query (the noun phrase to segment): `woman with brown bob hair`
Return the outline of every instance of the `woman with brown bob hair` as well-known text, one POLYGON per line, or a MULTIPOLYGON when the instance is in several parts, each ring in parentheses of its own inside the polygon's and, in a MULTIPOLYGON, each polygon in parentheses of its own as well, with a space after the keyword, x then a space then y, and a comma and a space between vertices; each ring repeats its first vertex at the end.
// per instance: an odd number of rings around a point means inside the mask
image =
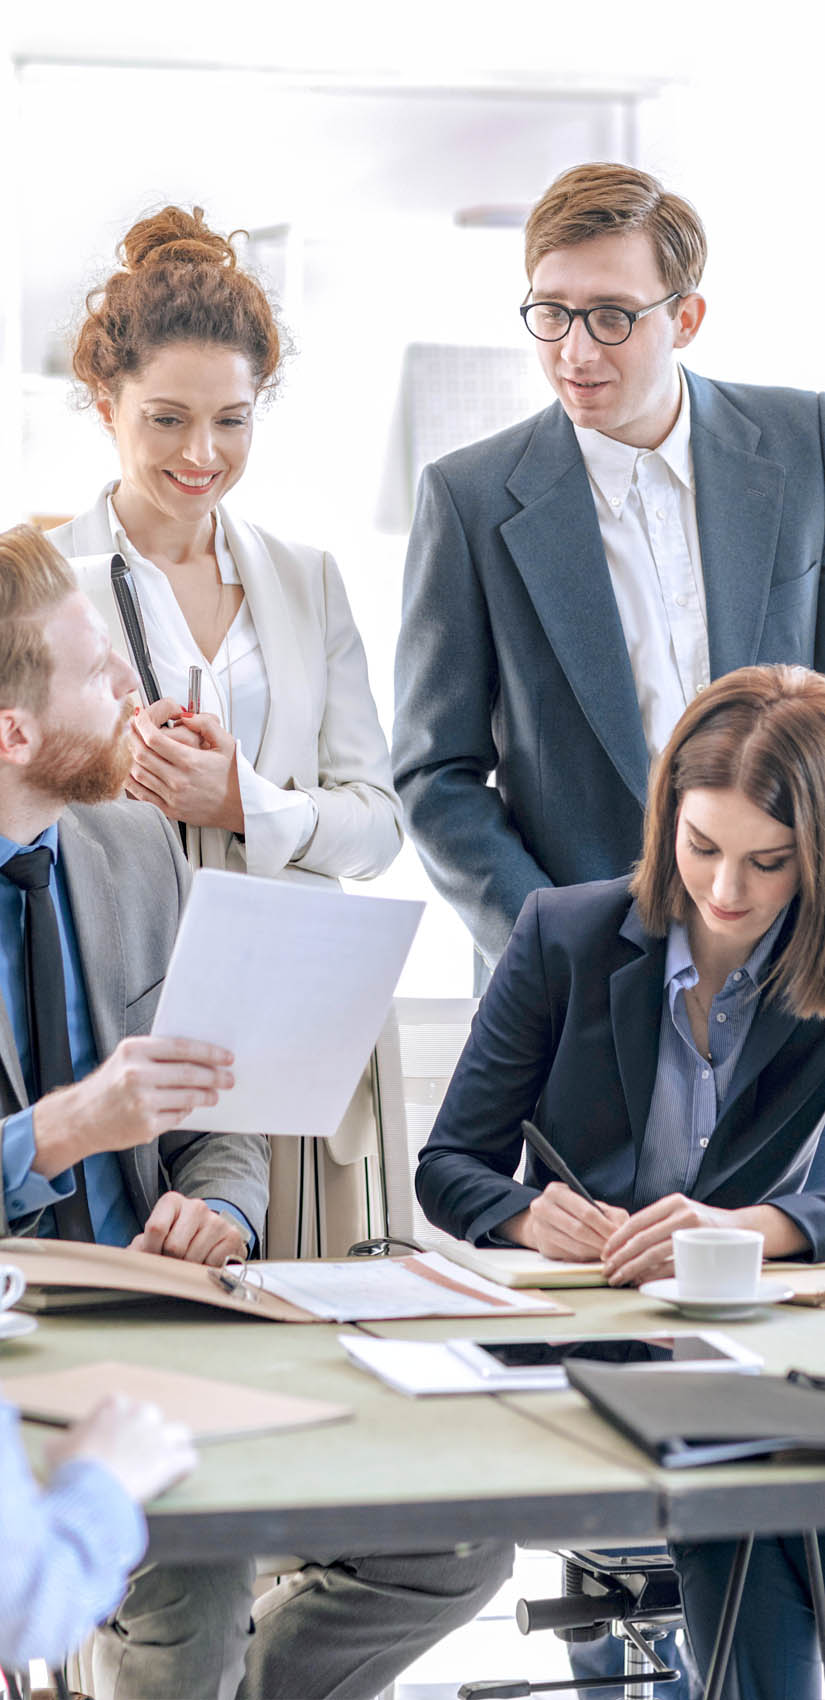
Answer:
POLYGON ((170 819, 184 824, 189 862, 284 879, 368 878, 382 871, 398 852, 402 833, 386 747, 370 693, 365 658, 336 565, 326 551, 284 543, 225 509, 222 501, 243 475, 250 450, 256 407, 277 386, 282 345, 273 308, 261 284, 239 266, 232 240, 209 229, 202 211, 169 206, 135 224, 122 239, 119 268, 89 297, 72 356, 76 375, 117 447, 121 474, 104 489, 93 509, 50 533, 60 552, 72 559, 81 587, 104 613, 117 649, 130 653, 112 590, 109 565, 116 551, 132 573, 160 700, 146 705, 135 721, 130 796, 155 803, 170 819), (187 714, 189 666, 202 669, 201 713, 187 714))
POLYGON ((643 854, 632 878, 536 892, 528 899, 486 995, 419 1166, 417 1185, 423 1208, 438 1226, 477 1243, 514 1242, 558 1258, 601 1261, 610 1284, 636 1284, 672 1274, 672 1232, 686 1226, 738 1225, 764 1233, 766 1257, 825 1256, 825 1175, 818 1177, 817 1151, 825 1103, 825 678, 804 669, 777 665, 742 669, 715 682, 684 711, 652 780, 643 854), (521 1120, 533 1118, 597 1202, 591 1203, 554 1178, 530 1149, 523 1183, 513 1179, 522 1154, 521 1120))
MULTIPOLYGON (((599 1260, 610 1285, 637 1285, 673 1274, 672 1234, 678 1228, 735 1226, 763 1233, 765 1257, 825 1259, 825 1162, 819 1148, 825 1108, 825 677, 801 667, 747 667, 717 680, 694 700, 679 720, 651 782, 642 857, 631 878, 535 892, 528 898, 484 998, 419 1166, 416 1189, 428 1217, 441 1228, 480 1245, 519 1245, 565 1260, 599 1260), (532 1118, 586 1188, 589 1200, 556 1178, 521 1137, 524 1117, 532 1118), (526 1154, 524 1181, 512 1178, 526 1154)), ((780 1538, 754 1542, 725 1700, 820 1700, 821 1672, 802 1539, 780 1538)), ((733 1553, 731 1542, 675 1547, 690 1643, 701 1673, 707 1673, 733 1553)))

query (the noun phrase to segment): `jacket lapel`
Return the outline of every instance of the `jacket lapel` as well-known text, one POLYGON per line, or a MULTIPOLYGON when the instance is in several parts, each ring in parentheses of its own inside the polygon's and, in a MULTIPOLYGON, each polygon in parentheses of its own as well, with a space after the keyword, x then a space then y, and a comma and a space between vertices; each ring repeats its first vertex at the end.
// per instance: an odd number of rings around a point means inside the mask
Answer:
POLYGON ((761 430, 734 407, 712 383, 686 372, 691 404, 691 440, 695 478, 697 515, 707 607, 711 677, 756 662, 771 582, 781 517, 785 476, 784 467, 755 454, 761 430))
POLYGON ((255 767, 259 774, 280 783, 293 776, 297 752, 304 750, 307 726, 313 723, 307 676, 302 664, 301 645, 282 582, 282 575, 296 570, 289 551, 272 539, 267 543, 252 526, 238 519, 221 507, 221 516, 229 546, 242 583, 257 634, 269 684, 270 707, 255 767), (279 553, 283 553, 283 568, 279 563, 279 553))
POLYGON ((507 483, 508 490, 522 503, 522 510, 501 526, 501 534, 524 583, 546 635, 585 716, 629 790, 644 804, 647 782, 648 758, 633 678, 586 470, 571 426, 559 403, 542 414, 525 453, 507 483))
POLYGON ((619 934, 638 947, 639 954, 610 976, 610 1003, 613 1038, 637 1159, 642 1147, 657 1068, 661 1019, 666 940, 652 938, 644 932, 634 901, 619 934))
POLYGON ((99 1058, 103 1061, 126 1034, 126 977, 124 951, 113 881, 105 853, 82 829, 71 809, 67 809, 59 822, 59 845, 84 975, 91 1022, 99 1058))

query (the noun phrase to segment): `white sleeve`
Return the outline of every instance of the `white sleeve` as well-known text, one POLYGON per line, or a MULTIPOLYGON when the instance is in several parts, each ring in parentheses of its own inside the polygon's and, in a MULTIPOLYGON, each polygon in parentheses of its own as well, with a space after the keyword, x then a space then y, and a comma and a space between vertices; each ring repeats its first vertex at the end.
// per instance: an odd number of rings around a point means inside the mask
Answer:
POLYGON ((244 820, 246 866, 249 873, 267 877, 275 875, 301 852, 308 843, 314 830, 318 812, 311 795, 301 790, 283 787, 258 775, 249 761, 242 753, 239 741, 236 745, 237 770, 244 820))

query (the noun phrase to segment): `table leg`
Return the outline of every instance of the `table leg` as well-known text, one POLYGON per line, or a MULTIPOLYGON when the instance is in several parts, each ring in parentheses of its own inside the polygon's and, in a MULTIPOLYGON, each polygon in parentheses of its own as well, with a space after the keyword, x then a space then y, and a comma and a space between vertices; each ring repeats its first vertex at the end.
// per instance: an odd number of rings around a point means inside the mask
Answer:
POLYGON ((732 1562, 715 1643, 708 1672, 704 1700, 720 1700, 725 1679, 738 1618, 743 1590, 754 1538, 752 1534, 738 1541, 732 1562))
POLYGON ((808 1570, 821 1659, 825 1667, 825 1588, 817 1531, 804 1531, 803 1538, 808 1570))

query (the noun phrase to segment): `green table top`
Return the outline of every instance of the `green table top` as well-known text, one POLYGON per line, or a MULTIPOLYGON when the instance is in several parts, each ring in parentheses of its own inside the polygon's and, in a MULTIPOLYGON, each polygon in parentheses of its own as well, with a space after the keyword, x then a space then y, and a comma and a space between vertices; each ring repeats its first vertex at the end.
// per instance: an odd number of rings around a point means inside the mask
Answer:
MULTIPOLYGON (((668 1534, 692 1536, 825 1526, 825 1466, 737 1465, 674 1474, 660 1470, 572 1393, 409 1399, 351 1365, 337 1341, 339 1326, 255 1323, 190 1307, 154 1305, 132 1310, 40 1319, 36 1334, 1 1348, 3 1391, 14 1399, 14 1375, 118 1358, 346 1404, 354 1416, 335 1425, 202 1444, 197 1471, 150 1509, 151 1554, 157 1559, 229 1557, 247 1552, 328 1556, 349 1550, 412 1550, 485 1535, 539 1539, 553 1546, 638 1543, 668 1534)), ((576 1331, 623 1332, 641 1327, 692 1327, 633 1292, 583 1289, 567 1293, 574 1317, 374 1324, 371 1331, 408 1338, 540 1336, 576 1331)), ((825 1372, 825 1316, 815 1310, 780 1306, 750 1322, 718 1326, 762 1355, 767 1369, 781 1373, 792 1364, 825 1372)), ((27 1441, 36 1460, 45 1431, 28 1424, 27 1441)))

